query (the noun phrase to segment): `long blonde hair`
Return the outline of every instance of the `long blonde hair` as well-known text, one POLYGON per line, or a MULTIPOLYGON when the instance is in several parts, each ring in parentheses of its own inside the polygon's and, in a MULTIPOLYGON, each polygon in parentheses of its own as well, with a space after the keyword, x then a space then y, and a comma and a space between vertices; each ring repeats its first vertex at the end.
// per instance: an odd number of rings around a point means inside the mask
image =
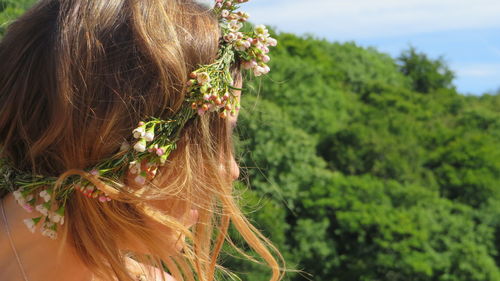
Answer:
MULTIPOLYGON (((167 119, 180 109, 184 99, 188 74, 200 65, 211 63, 217 57, 219 32, 218 22, 212 14, 194 1, 176 0, 78 0, 41 0, 10 26, 0 45, 0 143, 3 157, 7 158, 20 170, 63 178, 76 174, 87 177, 83 170, 116 153, 124 139, 128 139, 137 122, 149 116, 167 119)), ((145 189, 123 188, 106 204, 75 194, 67 204, 67 219, 63 229, 63 240, 73 247, 80 258, 97 276, 105 280, 133 280, 126 268, 124 250, 129 246, 136 259, 160 268, 165 267, 178 280, 213 280, 222 244, 228 239, 227 231, 231 221, 246 241, 272 269, 270 280, 282 279, 279 253, 265 237, 251 225, 241 212, 232 193, 232 180, 229 174, 232 151, 231 130, 227 120, 208 114, 189 122, 183 131, 177 148, 154 181, 145 189), (163 242, 173 235, 186 235, 188 243, 179 240, 184 252, 178 253, 163 242), (191 230, 182 223, 183 215, 195 208, 199 214, 198 222, 191 230), (158 225, 162 226, 167 231, 158 231, 158 225)), ((90 179, 101 189, 112 193, 113 189, 94 179, 90 179)))

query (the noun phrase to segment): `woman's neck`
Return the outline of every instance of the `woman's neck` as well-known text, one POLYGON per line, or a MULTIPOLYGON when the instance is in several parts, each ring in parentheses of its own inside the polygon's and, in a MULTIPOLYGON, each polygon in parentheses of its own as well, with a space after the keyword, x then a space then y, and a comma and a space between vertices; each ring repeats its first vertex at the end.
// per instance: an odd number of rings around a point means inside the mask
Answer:
POLYGON ((0 252, 0 280, 5 281, 24 280, 21 268, 18 263, 7 232, 9 230, 14 247, 19 257, 20 262, 29 281, 43 281, 47 280, 62 281, 70 280, 75 281, 88 281, 92 280, 92 275, 80 259, 75 254, 71 247, 64 245, 60 247, 62 242, 61 239, 53 240, 43 236, 39 232, 31 233, 23 222, 24 219, 33 217, 32 214, 26 212, 17 204, 12 194, 8 194, 2 201, 9 228, 7 229, 6 223, 0 208, 0 252))

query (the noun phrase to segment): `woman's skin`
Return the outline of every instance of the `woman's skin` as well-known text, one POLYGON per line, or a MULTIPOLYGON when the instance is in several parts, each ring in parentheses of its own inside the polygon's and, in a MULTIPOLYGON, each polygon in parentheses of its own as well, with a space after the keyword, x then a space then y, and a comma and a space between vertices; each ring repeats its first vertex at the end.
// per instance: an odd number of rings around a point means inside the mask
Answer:
MULTIPOLYGON (((9 226, 9 230, 19 257, 29 281, 45 281, 49 280, 56 281, 98 281, 77 256, 70 247, 66 246, 62 248, 61 258, 57 260, 57 251, 59 247, 60 240, 52 240, 46 237, 42 236, 40 232, 31 233, 24 224, 22 220, 34 217, 22 209, 17 203, 11 192, 3 199, 3 205, 9 226)), ((9 241, 3 215, 0 210, 0 281, 13 281, 24 280, 13 250, 9 241)), ((130 272, 135 275, 140 274, 146 270, 160 271, 154 268, 143 265, 129 259, 129 264, 130 272)), ((233 156, 231 158, 231 177, 236 180, 239 176, 239 168, 233 156)), ((185 220, 187 228, 196 223, 197 217, 197 211, 191 211, 185 220)), ((234 128, 236 124, 238 113, 234 116, 229 116, 229 121, 234 128)), ((235 91, 235 94, 239 100, 240 92, 235 91)), ((173 277, 167 276, 166 280, 170 280, 174 281, 173 277)))

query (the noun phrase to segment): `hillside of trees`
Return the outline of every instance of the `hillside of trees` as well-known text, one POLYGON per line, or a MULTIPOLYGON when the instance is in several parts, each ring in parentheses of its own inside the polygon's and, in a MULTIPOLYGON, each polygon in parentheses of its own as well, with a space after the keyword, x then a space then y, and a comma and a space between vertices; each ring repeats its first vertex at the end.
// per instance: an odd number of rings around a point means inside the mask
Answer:
MULTIPOLYGON (((236 139, 240 162, 244 174, 240 183, 235 186, 243 208, 257 226, 280 248, 289 268, 301 271, 288 273, 285 280, 350 281, 500 281, 500 93, 493 93, 476 96, 461 95, 454 86, 454 73, 441 58, 431 58, 413 48, 403 51, 399 57, 393 58, 372 48, 364 48, 352 43, 335 43, 311 37, 281 33, 276 35, 280 45, 272 52, 271 73, 262 79, 251 78, 246 84, 236 139)), ((267 280, 269 272, 264 266, 245 261, 229 248, 221 259, 224 265, 240 275, 242 280, 257 281, 267 280)), ((32 1, 0 0, 0 23, 17 15, 32 1)), ((236 234, 235 242, 245 248, 236 234)))
MULTIPOLYGON (((362 48, 353 43, 337 43, 282 33, 277 36, 280 44, 273 54, 272 71, 269 77, 248 83, 239 127, 241 162, 247 168, 249 197, 260 198, 260 210, 251 214, 255 222, 279 245, 291 266, 311 274, 290 273, 287 280, 447 280, 500 280, 500 103, 500 95, 465 96, 458 93, 453 84, 454 74, 442 59, 433 59, 413 48, 403 51, 398 58, 392 58, 372 48, 362 48)), ((264 280, 265 269, 239 262, 228 262, 234 268, 246 268, 249 273, 244 280, 264 280)))

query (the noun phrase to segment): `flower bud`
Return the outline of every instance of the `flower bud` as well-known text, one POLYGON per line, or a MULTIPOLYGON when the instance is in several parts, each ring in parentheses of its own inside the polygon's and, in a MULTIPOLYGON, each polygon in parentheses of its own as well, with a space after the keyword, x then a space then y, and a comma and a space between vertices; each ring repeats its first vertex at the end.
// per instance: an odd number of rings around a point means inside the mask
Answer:
POLYGON ((146 140, 144 139, 140 139, 134 146, 134 150, 136 150, 138 152, 142 152, 146 151, 146 140))
POLYGON ((154 131, 154 126, 152 126, 144 135, 144 139, 148 142, 149 142, 153 141, 155 136, 154 131))
POLYGON ((158 148, 156 151, 156 155, 158 156, 162 156, 165 152, 166 151, 162 148, 158 148))
POLYGON ((137 138, 142 138, 144 136, 145 132, 145 128, 144 124, 139 127, 133 130, 133 134, 134 138, 139 139, 137 138))
POLYGON ((210 79, 211 81, 209 74, 207 72, 203 72, 198 74, 197 74, 196 78, 198 82, 200 85, 204 85, 210 82, 210 79))
POLYGON ((139 175, 137 176, 136 176, 134 180, 137 184, 142 185, 144 185, 146 181, 146 179, 143 175, 139 175))

